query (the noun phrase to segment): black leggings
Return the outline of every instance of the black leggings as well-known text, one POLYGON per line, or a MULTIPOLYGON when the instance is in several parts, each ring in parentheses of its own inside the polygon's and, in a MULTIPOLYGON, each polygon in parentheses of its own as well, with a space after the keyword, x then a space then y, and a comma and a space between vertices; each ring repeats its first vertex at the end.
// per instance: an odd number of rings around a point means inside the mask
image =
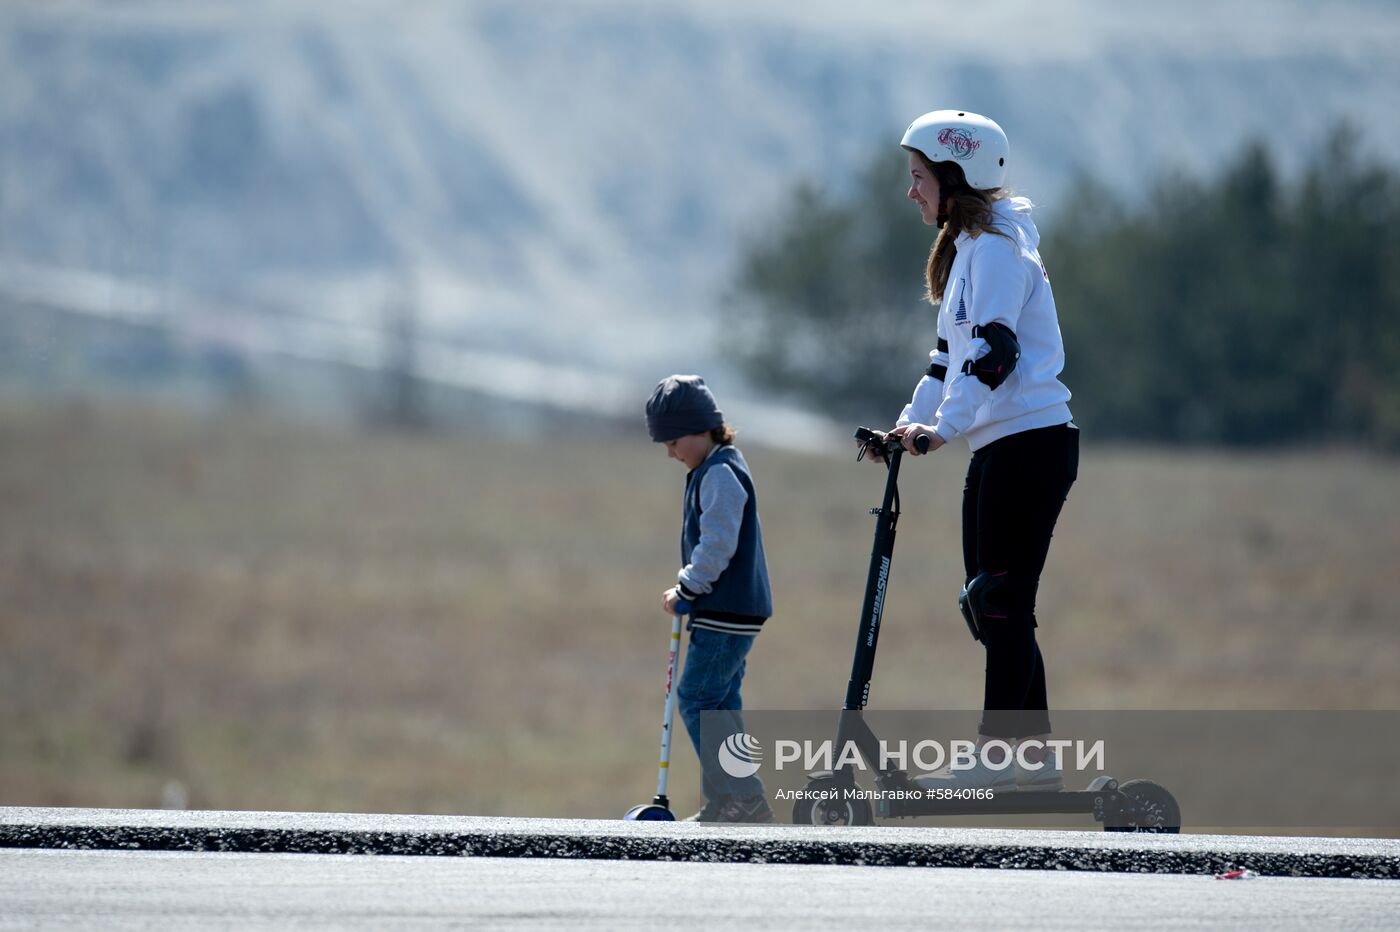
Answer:
POLYGON ((1056 521, 1078 472, 1079 430, 1067 424, 1017 433, 998 440, 974 452, 970 463, 963 498, 963 552, 967 580, 981 573, 1006 574, 1005 582, 986 597, 1003 618, 986 619, 981 627, 987 655, 983 718, 978 732, 989 737, 1009 739, 1050 733, 1044 661, 1036 640, 1035 598, 1056 521))

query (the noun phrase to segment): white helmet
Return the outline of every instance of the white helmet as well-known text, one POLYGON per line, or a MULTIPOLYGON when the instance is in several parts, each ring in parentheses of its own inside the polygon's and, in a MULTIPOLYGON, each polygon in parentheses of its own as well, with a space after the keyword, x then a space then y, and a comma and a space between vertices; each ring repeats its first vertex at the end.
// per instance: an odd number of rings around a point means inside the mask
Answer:
POLYGON ((989 118, 970 112, 950 110, 939 110, 924 114, 913 121, 905 132, 901 143, 902 147, 919 151, 931 162, 954 161, 962 168, 968 184, 975 189, 994 189, 1004 185, 1010 143, 1001 127, 989 118))

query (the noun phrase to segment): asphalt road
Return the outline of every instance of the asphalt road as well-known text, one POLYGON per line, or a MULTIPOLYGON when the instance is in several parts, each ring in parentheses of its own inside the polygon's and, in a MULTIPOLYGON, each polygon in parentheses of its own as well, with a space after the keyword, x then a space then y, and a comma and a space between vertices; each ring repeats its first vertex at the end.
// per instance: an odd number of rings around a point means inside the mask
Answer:
POLYGON ((1205 876, 1064 871, 611 861, 517 858, 82 851, 0 848, 0 928, 227 928, 468 927, 472 928, 653 929, 658 927, 844 929, 876 926, 1059 930, 1116 929, 1395 929, 1400 912, 1400 882, 1389 880, 1278 878, 1224 881, 1205 876))
POLYGON ((1165 835, 913 827, 848 827, 708 825, 678 823, 371 814, 0 808, 0 848, 24 848, 309 854, 458 856, 798 865, 991 868, 1206 875, 1243 866, 1270 877, 1400 880, 1400 839, 1312 838, 1224 835, 1165 835))
POLYGON ((659 927, 840 929, 945 925, 961 929, 1400 928, 1400 841, 1389 839, 1047 832, 907 827, 826 828, 358 814, 0 808, 0 928, 287 927, 655 928, 659 927), (1260 875, 1248 880, 1215 880, 1213 873, 1248 866, 1260 875))

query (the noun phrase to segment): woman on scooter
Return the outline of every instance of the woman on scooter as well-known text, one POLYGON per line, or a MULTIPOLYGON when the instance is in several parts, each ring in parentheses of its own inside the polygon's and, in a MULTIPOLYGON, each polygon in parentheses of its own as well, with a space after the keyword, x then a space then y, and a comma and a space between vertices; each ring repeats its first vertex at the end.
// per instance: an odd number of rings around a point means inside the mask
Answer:
POLYGON ((989 787, 1010 790, 1061 790, 1061 770, 1042 745, 1050 733, 1045 664, 1036 636, 1035 596, 1056 521, 1077 474, 1079 434, 1067 404, 1072 394, 1059 379, 1065 358, 1050 282, 1038 252, 1039 239, 1029 199, 1010 196, 1004 187, 1010 155, 1007 136, 993 120, 967 111, 940 110, 919 116, 903 135, 911 181, 907 196, 917 204, 924 223, 939 229, 926 266, 927 299, 937 307, 937 349, 892 432, 915 457, 917 437, 928 436, 930 453, 958 438, 965 438, 972 453, 963 495, 962 528, 966 583, 959 603, 974 635, 986 649, 986 677, 978 749, 997 738, 1013 748, 1012 760, 980 754, 971 769, 947 770, 917 778, 925 786, 989 787))

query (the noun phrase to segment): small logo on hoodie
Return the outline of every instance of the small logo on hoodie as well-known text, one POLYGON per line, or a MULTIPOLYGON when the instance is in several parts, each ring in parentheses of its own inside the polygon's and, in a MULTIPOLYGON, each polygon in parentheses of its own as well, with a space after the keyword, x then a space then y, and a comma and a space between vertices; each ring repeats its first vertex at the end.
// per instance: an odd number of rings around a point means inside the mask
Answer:
POLYGON ((965 279, 959 278, 959 290, 957 308, 954 320, 956 324, 966 324, 968 321, 968 314, 963 295, 965 288, 965 279))

